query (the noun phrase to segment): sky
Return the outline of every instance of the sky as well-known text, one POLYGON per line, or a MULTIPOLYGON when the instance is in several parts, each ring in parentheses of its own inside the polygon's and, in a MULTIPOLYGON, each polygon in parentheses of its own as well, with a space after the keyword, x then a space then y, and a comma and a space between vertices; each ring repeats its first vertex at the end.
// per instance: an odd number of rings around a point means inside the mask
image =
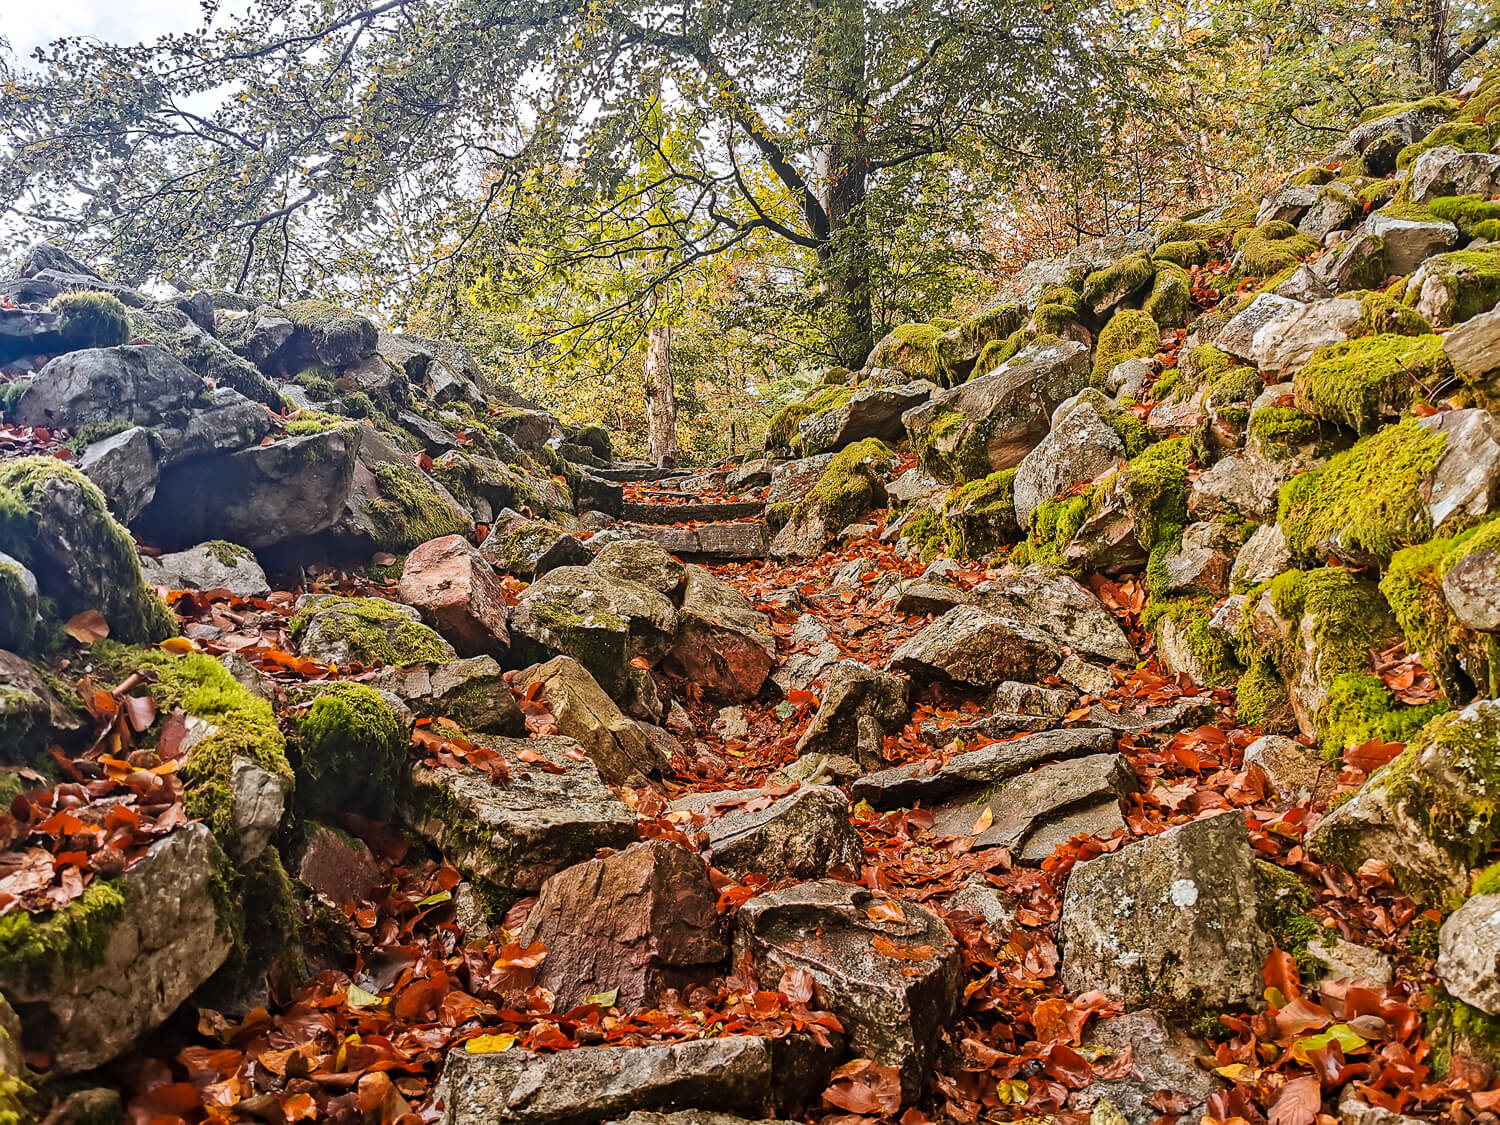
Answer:
POLYGON ((44 0, 6 5, 0 24, 0 34, 9 39, 18 61, 24 62, 35 48, 62 36, 86 35, 110 42, 137 42, 153 40, 166 32, 183 31, 199 26, 202 16, 198 0, 44 0))

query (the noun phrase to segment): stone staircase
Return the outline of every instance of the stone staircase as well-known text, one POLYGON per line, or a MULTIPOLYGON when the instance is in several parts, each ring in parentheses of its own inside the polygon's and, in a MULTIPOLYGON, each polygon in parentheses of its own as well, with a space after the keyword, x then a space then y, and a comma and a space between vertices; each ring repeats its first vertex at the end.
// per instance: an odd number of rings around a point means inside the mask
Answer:
MULTIPOLYGON (((660 485, 664 487, 637 489, 649 499, 619 502, 609 513, 619 521, 610 528, 638 538, 655 541, 669 552, 687 560, 718 563, 764 559, 768 554, 770 531, 764 520, 764 503, 760 501, 700 501, 696 492, 671 487, 674 482, 691 481, 689 472, 639 465, 626 465, 591 471, 589 475, 612 484, 660 485)), ((580 503, 589 503, 588 492, 580 494, 580 503)))

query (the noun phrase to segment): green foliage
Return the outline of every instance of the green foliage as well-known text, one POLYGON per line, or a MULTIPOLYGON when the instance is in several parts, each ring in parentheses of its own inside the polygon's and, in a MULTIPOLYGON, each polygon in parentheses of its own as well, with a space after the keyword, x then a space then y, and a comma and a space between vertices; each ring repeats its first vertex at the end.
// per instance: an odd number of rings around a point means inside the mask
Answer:
POLYGON ((1385 559, 1401 547, 1425 541, 1432 533, 1431 517, 1421 491, 1422 481, 1441 455, 1447 439, 1420 426, 1414 418, 1384 428, 1331 459, 1324 468, 1295 477, 1280 490, 1277 518, 1294 557, 1313 558, 1320 543, 1337 541, 1343 548, 1385 559))
POLYGON ((113 294, 91 291, 74 291, 61 294, 50 303, 49 308, 61 315, 57 330, 72 348, 105 348, 118 346, 128 343, 131 337, 126 307, 113 294))
POLYGON ((1299 403, 1314 417, 1346 425, 1363 434, 1373 431, 1386 419, 1396 417, 1414 402, 1425 398, 1452 374, 1452 367, 1444 354, 1441 337, 1430 334, 1415 337, 1382 335, 1362 337, 1319 349, 1296 374, 1294 380, 1299 403))

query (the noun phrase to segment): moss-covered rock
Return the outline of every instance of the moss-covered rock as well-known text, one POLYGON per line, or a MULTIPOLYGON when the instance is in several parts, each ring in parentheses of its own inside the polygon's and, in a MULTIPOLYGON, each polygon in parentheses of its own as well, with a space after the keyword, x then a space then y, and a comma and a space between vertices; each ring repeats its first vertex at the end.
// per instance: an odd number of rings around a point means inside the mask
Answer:
POLYGON ((0 551, 11 556, 36 577, 40 594, 47 600, 53 624, 90 609, 102 612, 114 637, 126 641, 158 641, 177 633, 177 622, 167 606, 145 585, 132 539, 110 514, 99 489, 75 468, 54 457, 31 456, 0 463, 0 551))
POLYGON ((1132 358, 1150 358, 1161 348, 1161 328, 1151 314, 1143 310, 1122 309, 1114 315, 1099 333, 1094 357, 1093 382, 1099 385, 1113 368, 1122 361, 1132 358))
POLYGON ((1298 406, 1316 418, 1345 425, 1361 433, 1371 433, 1386 420, 1398 417, 1416 401, 1422 400, 1453 374, 1439 336, 1431 334, 1413 337, 1389 335, 1366 336, 1319 349, 1293 377, 1298 406))
POLYGON ((1393 295, 1380 291, 1350 293, 1360 299, 1361 313, 1359 320, 1348 331, 1348 338, 1353 339, 1379 335, 1418 336, 1431 334, 1431 326, 1424 316, 1403 304, 1393 295))
POLYGON ((150 690, 159 714, 180 708, 187 717, 204 723, 204 733, 194 744, 180 772, 186 791, 186 811, 207 823, 224 850, 232 854, 239 852, 232 784, 236 759, 244 759, 289 786, 293 775, 285 755, 285 741, 269 703, 239 683, 221 663, 206 654, 194 653, 178 656, 153 648, 128 648, 105 641, 92 646, 90 658, 122 676, 131 669, 146 672, 155 678, 150 690))
POLYGON ((1282 221, 1272 221, 1255 228, 1246 229, 1235 235, 1233 242, 1237 255, 1238 268, 1243 275, 1268 278, 1297 265, 1301 259, 1315 252, 1321 247, 1317 240, 1309 236, 1300 234, 1292 224, 1282 221))
POLYGON ((1116 306, 1122 301, 1147 287, 1153 280, 1158 266, 1144 253, 1130 255, 1088 275, 1081 290, 1082 301, 1101 314, 1116 306))
POLYGON ((472 528, 449 500, 441 495, 430 479, 416 467, 399 462, 387 462, 375 466, 373 472, 380 494, 364 501, 361 507, 373 525, 375 546, 390 552, 401 553, 429 540, 452 534, 467 535, 472 528))
POLYGON ((1440 147, 1451 147, 1463 152, 1488 152, 1495 138, 1492 126, 1472 121, 1450 121, 1439 125, 1422 139, 1404 147, 1397 158, 1396 165, 1398 169, 1405 169, 1424 153, 1440 147))
POLYGON ((1500 517, 1494 517, 1457 534, 1438 536, 1427 542, 1395 552, 1380 587, 1407 639, 1409 650, 1419 654, 1425 666, 1436 676, 1450 698, 1463 699, 1475 694, 1500 695, 1500 648, 1495 635, 1466 628, 1453 613, 1443 590, 1443 579, 1453 567, 1475 552, 1500 548, 1500 517))
POLYGON ((1164 262, 1158 264, 1151 292, 1143 304, 1143 311, 1147 312, 1162 329, 1181 328, 1187 322, 1191 303, 1191 279, 1184 268, 1164 262))
POLYGON ((1476 229, 1483 223, 1500 219, 1500 202, 1488 200, 1479 195, 1463 195, 1435 198, 1427 204, 1429 213, 1438 218, 1454 223, 1462 236, 1469 238, 1476 237, 1476 229))
POLYGON ((303 655, 333 663, 389 664, 403 666, 419 663, 445 663, 457 658, 453 648, 428 626, 422 624, 416 611, 379 598, 333 597, 319 599, 295 613, 288 626, 303 655))
POLYGON ((953 556, 979 558, 1020 537, 1020 529, 1017 523, 1013 494, 1015 468, 995 473, 960 487, 948 495, 943 502, 940 522, 943 540, 953 556))
POLYGON ((336 368, 350 366, 374 354, 378 340, 378 333, 373 323, 366 317, 324 301, 302 300, 287 305, 283 313, 294 325, 293 335, 279 358, 289 373, 294 373, 313 363, 321 363, 336 368))
POLYGON ((767 426, 765 448, 768 453, 785 453, 790 450, 799 425, 804 419, 834 410, 848 403, 856 389, 846 385, 835 385, 821 388, 807 400, 786 405, 774 414, 767 426))
POLYGON ((603 461, 610 461, 614 457, 610 431, 602 424, 592 423, 582 427, 575 436, 575 442, 587 448, 603 461))
POLYGON ((125 900, 117 881, 102 879, 91 884, 78 899, 48 917, 36 916, 17 908, 0 917, 0 979, 34 994, 46 991, 56 982, 93 968, 102 960, 110 934, 125 912, 125 900))
POLYGON ((1030 322, 1032 330, 1039 335, 1063 335, 1069 325, 1076 324, 1083 312, 1083 299, 1077 290, 1064 286, 1054 286, 1044 291, 1039 298, 1030 322))
POLYGON ((795 507, 789 520, 777 535, 771 546, 773 556, 783 558, 814 558, 847 526, 886 501, 884 481, 895 464, 895 453, 879 439, 869 438, 852 444, 835 454, 817 482, 795 507))
POLYGON ((1202 266, 1211 260, 1212 252, 1207 242, 1201 239, 1195 239, 1161 243, 1152 254, 1154 261, 1174 264, 1185 269, 1194 266, 1202 266))
POLYGON ((1500 247, 1485 247, 1471 250, 1460 250, 1433 256, 1422 263, 1407 284, 1403 300, 1434 325, 1443 326, 1458 324, 1492 308, 1500 299, 1500 247))
POLYGON ((1273 407, 1258 409, 1248 418, 1247 443, 1274 458, 1283 458, 1320 436, 1322 425, 1318 419, 1293 407, 1273 407))
POLYGON ((131 341, 131 332, 126 308, 118 298, 110 294, 92 291, 74 291, 61 294, 50 303, 49 308, 60 315, 56 331, 70 349, 105 348, 121 346, 131 341))
POLYGON ((1500 834, 1500 702, 1482 700, 1432 719, 1399 757, 1373 774, 1356 796, 1333 811, 1311 833, 1308 841, 1315 855, 1355 872, 1366 859, 1377 857, 1386 862, 1400 889, 1422 902, 1441 904, 1451 896, 1468 893, 1471 870, 1482 862, 1500 834))
POLYGON ((1328 551, 1352 558, 1384 560, 1401 547, 1426 541, 1433 534, 1432 518, 1423 495, 1423 484, 1447 445, 1444 435, 1423 427, 1413 418, 1381 429, 1330 460, 1323 468, 1296 476, 1282 488, 1278 503, 1278 520, 1294 557, 1309 559, 1328 551))
POLYGON ((868 366, 872 368, 893 368, 913 377, 925 378, 935 382, 943 382, 943 364, 941 346, 944 329, 937 324, 925 323, 908 323, 897 326, 876 345, 869 358, 868 366))
POLYGON ((397 781, 408 750, 406 726, 378 691, 361 684, 333 683, 313 687, 303 694, 311 697, 291 715, 289 753, 297 777, 296 804, 301 814, 310 816, 335 812, 353 812, 385 820, 392 815, 397 781))

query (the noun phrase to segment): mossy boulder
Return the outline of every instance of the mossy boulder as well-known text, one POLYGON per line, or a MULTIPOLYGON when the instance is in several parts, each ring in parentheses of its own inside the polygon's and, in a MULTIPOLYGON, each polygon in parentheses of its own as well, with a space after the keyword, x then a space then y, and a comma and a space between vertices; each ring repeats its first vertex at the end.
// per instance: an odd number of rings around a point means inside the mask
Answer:
POLYGON ((1018 470, 1009 468, 962 486, 949 494, 941 504, 941 523, 947 548, 954 557, 981 558, 1020 537, 1021 529, 1017 522, 1014 495, 1014 485, 1018 470))
POLYGON ((33 456, 0 463, 0 549, 36 576, 40 596, 47 601, 45 618, 56 624, 90 608, 103 613, 112 636, 125 641, 158 641, 177 633, 176 619, 145 583, 132 539, 109 513, 103 496, 87 478, 66 463, 51 457, 33 456))
POLYGON ((403 666, 420 663, 442 663, 456 659, 456 652, 441 636, 421 622, 420 614, 412 608, 378 598, 325 596, 321 595, 306 599, 289 623, 289 630, 302 655, 332 664, 386 664, 403 666))
POLYGON ((1434 531, 1433 516, 1425 496, 1427 485, 1448 443, 1444 433, 1422 420, 1407 419, 1364 438, 1352 448, 1333 457, 1323 468, 1296 476, 1282 488, 1278 503, 1278 520, 1294 556, 1307 559, 1332 553, 1356 561, 1385 561, 1398 548, 1427 541, 1434 531))
POLYGON ((287 374, 293 374, 317 362, 336 369, 354 365, 375 353, 378 342, 378 330, 368 318, 324 301, 300 300, 285 307, 284 314, 294 327, 290 339, 273 361, 287 374))
POLYGON ((1330 756, 1379 733, 1397 734, 1415 718, 1417 727, 1432 713, 1398 704, 1379 680, 1369 674, 1370 652, 1397 636, 1400 630, 1375 583, 1336 566, 1306 571, 1290 570, 1253 590, 1246 597, 1244 617, 1236 635, 1239 657, 1247 667, 1270 662, 1285 685, 1297 724, 1305 734, 1318 737, 1330 756))
POLYGON ((366 534, 377 549, 400 554, 428 541, 448 535, 469 535, 473 529, 467 514, 446 491, 417 467, 401 460, 383 460, 371 467, 372 487, 356 474, 356 492, 351 498, 352 505, 364 519, 355 522, 369 525, 355 529, 366 534))
POLYGON ((835 455, 816 483, 796 506, 788 522, 778 533, 771 545, 772 556, 779 558, 813 558, 834 541, 843 528, 886 501, 885 484, 895 463, 895 454, 879 439, 869 438, 848 446, 835 455))
POLYGON ((1033 342, 1006 363, 951 390, 933 395, 925 404, 907 411, 901 419, 922 466, 937 479, 954 484, 974 480, 1014 466, 1047 434, 1052 411, 1087 385, 1088 349, 1078 342, 1033 342))
POLYGON ((1150 293, 1141 307, 1163 329, 1181 328, 1187 321, 1191 304, 1191 278, 1185 269, 1170 263, 1159 263, 1150 293))
POLYGON ((1185 268, 1205 265, 1211 258, 1212 252, 1208 243, 1200 239, 1194 239, 1161 243, 1151 255, 1154 261, 1170 263, 1185 268))
POLYGON ((1458 534, 1440 535, 1425 543, 1395 552, 1380 587, 1402 628, 1411 651, 1419 654, 1425 666, 1435 675, 1451 698, 1500 694, 1500 647, 1493 632, 1479 632, 1473 624, 1489 625, 1489 621, 1466 623, 1455 610, 1448 592, 1450 574, 1459 568, 1452 585, 1458 589, 1471 556, 1480 567, 1487 567, 1500 583, 1500 518, 1493 517, 1458 534))
POLYGON ((159 1026, 227 960, 233 943, 231 928, 221 917, 215 876, 223 860, 208 829, 199 824, 186 824, 152 843, 147 853, 116 879, 97 880, 67 907, 46 917, 17 908, 0 918, 0 989, 21 1015, 27 1029, 28 1047, 48 1053, 51 1076, 66 1076, 99 1067, 133 1048, 141 1037, 159 1026))
POLYGON ((588 449, 597 457, 606 462, 612 460, 613 456, 612 438, 608 429, 601 424, 591 423, 580 428, 574 439, 576 443, 588 449))
POLYGON ((1428 212, 1438 218, 1453 223, 1464 238, 1476 237, 1477 228, 1483 223, 1500 218, 1500 202, 1490 200, 1477 193, 1436 198, 1427 203, 1428 212))
POLYGON ((1430 258, 1421 264, 1406 285, 1404 303, 1413 308, 1435 326, 1447 326, 1461 323, 1478 314, 1489 311, 1500 299, 1500 247, 1487 247, 1479 249, 1455 251, 1430 258))
POLYGON ((1301 233, 1289 222, 1273 221, 1240 232, 1234 236, 1235 261, 1239 272, 1244 275, 1267 278, 1296 265, 1303 258, 1316 252, 1321 247, 1317 240, 1301 233))
POLYGON ((296 807, 304 817, 347 811, 388 821, 394 811, 394 793, 407 756, 408 738, 407 725, 378 690, 358 683, 334 683, 311 686, 296 693, 289 727, 288 755, 296 775, 296 807))
POLYGON ((63 350, 116 347, 130 342, 131 334, 127 308, 115 295, 94 291, 73 291, 61 294, 49 304, 50 310, 60 315, 56 330, 66 346, 63 350))
POLYGON ((613 577, 588 566, 563 566, 552 569, 537 579, 521 596, 512 613, 510 625, 513 656, 522 664, 541 663, 556 656, 569 656, 585 667, 611 697, 620 702, 628 690, 631 658, 638 656, 654 664, 666 654, 678 629, 678 610, 664 594, 639 582, 613 577))
POLYGON ((1316 418, 1345 425, 1361 433, 1370 433, 1386 421, 1400 416, 1407 408, 1431 394, 1453 373, 1439 336, 1431 334, 1413 337, 1389 335, 1365 336, 1320 349, 1293 377, 1298 407, 1316 418))
MULTIPOLYGON (((130 341, 148 341, 170 353, 195 374, 210 380, 217 386, 231 389, 251 400, 262 403, 279 413, 286 405, 277 385, 249 361, 238 355, 179 309, 161 306, 153 309, 127 309, 130 341)), ((324 399, 333 399, 337 393, 329 382, 324 399)))
POLYGON ((1161 327, 1151 313, 1144 310, 1123 309, 1115 313, 1099 333, 1093 364, 1093 381, 1097 386, 1122 361, 1133 358, 1149 358, 1161 350, 1161 327))
POLYGON ((1106 313, 1151 284, 1157 271, 1157 266, 1146 253, 1138 253, 1123 258, 1088 275, 1084 282, 1080 295, 1083 303, 1087 305, 1098 315, 1106 313))
MULTIPOLYGON (((1044 290, 1039 296, 1030 321, 1030 329, 1036 336, 1065 336, 1071 327, 1078 323, 1084 311, 1083 299, 1077 290, 1066 286, 1053 286, 1044 290)), ((979 373, 984 374, 989 372, 980 364, 979 373)))
POLYGON ((788 404, 774 414, 768 424, 765 440, 765 448, 768 453, 785 453, 790 451, 799 426, 803 420, 841 407, 851 399, 855 389, 847 385, 834 385, 820 388, 804 401, 788 404))
POLYGON ((1463 709, 1434 717, 1399 757, 1373 774, 1355 796, 1327 815, 1308 836, 1313 855, 1355 872, 1367 859, 1379 859, 1388 866, 1399 887, 1420 902, 1441 906, 1450 895, 1464 896, 1469 888, 1471 870, 1482 862, 1500 833, 1500 702, 1480 699, 1463 709))
POLYGON ((30 651, 38 639, 38 628, 40 624, 38 594, 39 590, 35 576, 17 560, 0 551, 0 649, 23 652, 30 651))

